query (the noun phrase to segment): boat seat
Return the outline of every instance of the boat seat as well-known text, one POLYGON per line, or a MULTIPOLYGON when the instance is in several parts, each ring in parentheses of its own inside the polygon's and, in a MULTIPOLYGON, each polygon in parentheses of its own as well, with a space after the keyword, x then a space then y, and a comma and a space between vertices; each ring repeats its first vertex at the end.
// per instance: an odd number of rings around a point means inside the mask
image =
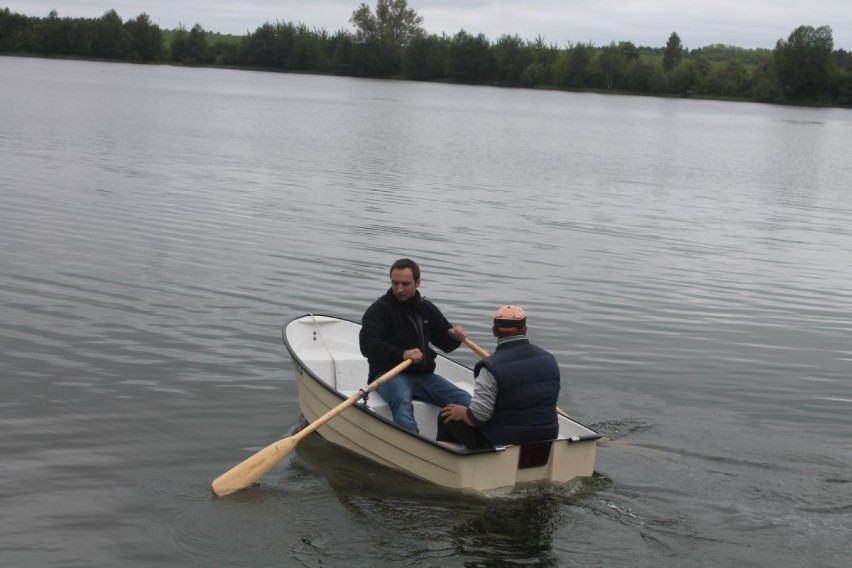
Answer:
MULTIPOLYGON (((437 420, 439 411, 438 407, 423 401, 413 400, 414 417, 419 429, 421 435, 431 439, 435 439, 437 435, 437 420)), ((392 421, 392 413, 387 403, 378 392, 372 390, 369 394, 366 406, 371 410, 380 416, 392 421)), ((358 389, 352 389, 349 391, 340 391, 345 395, 350 396, 358 391, 358 389)))
MULTIPOLYGON (((367 379, 369 368, 367 360, 359 354, 348 351, 342 351, 322 349, 317 349, 304 352, 301 360, 319 376, 330 376, 334 373, 335 381, 335 388, 348 398, 367 386, 367 379)), ((414 411, 414 416, 421 434, 431 439, 435 439, 437 432, 438 407, 422 401, 413 401, 414 411)), ((367 407, 388 420, 392 420, 392 414, 387 403, 377 391, 371 391, 368 396, 367 407)))
POLYGON ((369 369, 367 361, 364 357, 356 353, 336 351, 329 351, 325 349, 316 349, 305 353, 300 359, 318 375, 324 377, 329 377, 334 373, 335 381, 335 388, 348 396, 365 387, 369 369))

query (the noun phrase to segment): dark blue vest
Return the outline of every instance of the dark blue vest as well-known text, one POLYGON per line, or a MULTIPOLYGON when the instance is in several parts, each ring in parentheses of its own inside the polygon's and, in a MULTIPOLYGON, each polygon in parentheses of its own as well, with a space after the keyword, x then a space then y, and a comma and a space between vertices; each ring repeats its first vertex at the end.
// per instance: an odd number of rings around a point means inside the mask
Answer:
POLYGON ((475 365, 474 372, 477 377, 481 368, 486 367, 496 379, 498 389, 493 415, 482 426, 483 433, 494 445, 518 444, 557 438, 559 429, 556 408, 560 385, 560 372, 555 358, 547 351, 530 343, 527 338, 500 343, 495 352, 475 365))

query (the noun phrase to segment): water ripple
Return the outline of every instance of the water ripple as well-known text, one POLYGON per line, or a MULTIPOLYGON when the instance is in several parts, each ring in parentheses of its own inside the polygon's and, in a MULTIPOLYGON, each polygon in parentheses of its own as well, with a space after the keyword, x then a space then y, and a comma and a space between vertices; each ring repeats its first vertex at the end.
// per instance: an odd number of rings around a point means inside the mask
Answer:
MULTIPOLYGON (((16 76, 0 92, 0 294, 3 388, 0 448, 8 481, 2 509, 17 525, 3 528, 4 559, 34 554, 45 564, 162 565, 279 565, 285 557, 306 563, 332 563, 386 550, 385 560, 412 564, 497 563, 684 565, 778 565, 841 558, 841 546, 829 539, 848 530, 848 495, 852 289, 849 113, 832 110, 354 80, 328 77, 0 58, 0 67, 16 76), (494 349, 489 323, 496 306, 513 302, 528 310, 531 339, 555 353, 564 376, 560 404, 617 440, 600 448, 596 482, 565 494, 466 500, 315 447, 287 459, 255 488, 234 500, 210 500, 209 478, 292 430, 299 412, 292 367, 280 342, 280 325, 290 316, 310 312, 359 319, 367 305, 386 290, 388 265, 402 255, 417 258, 424 270, 420 290, 487 350, 494 349)), ((454 356, 471 365, 476 355, 462 348, 454 356)))

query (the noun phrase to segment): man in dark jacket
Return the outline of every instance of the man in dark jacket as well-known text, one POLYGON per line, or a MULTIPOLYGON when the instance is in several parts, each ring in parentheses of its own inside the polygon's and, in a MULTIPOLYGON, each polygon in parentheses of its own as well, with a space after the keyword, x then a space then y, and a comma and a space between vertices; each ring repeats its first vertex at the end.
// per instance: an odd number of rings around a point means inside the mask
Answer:
POLYGON ((387 293, 374 302, 363 315, 359 340, 361 353, 369 360, 368 384, 406 359, 411 359, 412 363, 406 370, 378 387, 377 391, 389 404, 395 423, 417 433, 418 429, 413 413, 412 400, 421 400, 443 408, 448 404, 470 404, 470 394, 434 372, 436 352, 431 348, 430 343, 448 353, 458 348, 467 335, 463 327, 451 325, 438 308, 431 302, 422 297, 417 289, 420 284, 420 270, 418 265, 410 259, 398 259, 390 269, 391 286, 387 293))
POLYGON ((449 404, 443 408, 438 418, 438 440, 461 443, 470 448, 484 448, 496 445, 520 444, 557 438, 559 429, 556 408, 560 387, 560 371, 555 358, 545 350, 530 343, 526 336, 526 313, 516 306, 504 306, 499 308, 494 317, 492 332, 498 339, 496 351, 490 356, 478 362, 474 368, 475 383, 473 396, 470 405, 449 404))

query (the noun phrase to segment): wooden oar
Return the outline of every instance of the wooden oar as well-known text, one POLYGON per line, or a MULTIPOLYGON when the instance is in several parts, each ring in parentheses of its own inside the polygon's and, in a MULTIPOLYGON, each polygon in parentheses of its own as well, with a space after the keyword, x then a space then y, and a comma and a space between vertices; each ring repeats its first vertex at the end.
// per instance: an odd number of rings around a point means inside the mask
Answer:
MULTIPOLYGON (((484 358, 489 356, 488 352, 487 352, 471 340, 468 337, 463 340, 467 346, 480 356, 484 358)), ((556 412, 561 415, 572 420, 569 415, 562 410, 558 407, 556 407, 556 412)))
POLYGON ((485 358, 489 356, 488 352, 483 349, 471 340, 468 337, 463 340, 467 346, 481 357, 485 358))
POLYGON ((232 468, 215 479, 211 484, 213 492, 218 496, 225 496, 236 492, 246 487, 259 478, 290 453, 297 443, 354 404, 365 395, 397 375, 412 363, 412 359, 407 359, 395 367, 310 424, 296 434, 273 443, 232 468))

